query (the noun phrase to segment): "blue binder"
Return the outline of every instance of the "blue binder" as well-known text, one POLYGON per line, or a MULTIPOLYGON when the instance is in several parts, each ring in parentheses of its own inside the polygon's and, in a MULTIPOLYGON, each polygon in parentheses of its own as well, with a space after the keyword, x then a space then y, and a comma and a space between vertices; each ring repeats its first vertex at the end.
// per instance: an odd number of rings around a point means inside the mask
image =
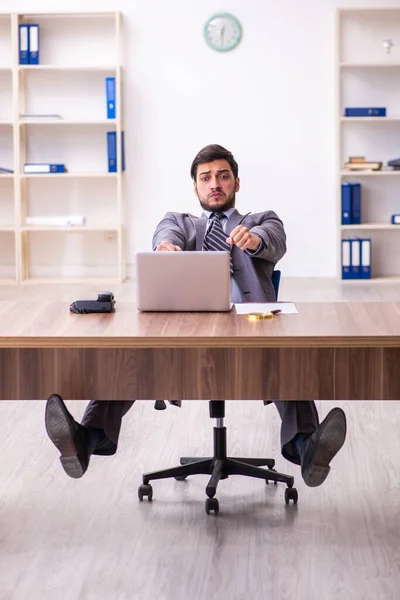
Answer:
POLYGON ((361 183, 351 183, 351 224, 361 224, 361 183))
POLYGON ((63 173, 67 171, 64 164, 37 163, 25 163, 23 169, 25 174, 37 174, 50 173, 48 174, 57 173, 63 173))
POLYGON ((116 141, 116 131, 112 132, 107 132, 107 141, 108 163, 108 171, 113 173, 117 171, 117 165, 116 152, 117 148, 116 141))
POLYGON ((122 171, 125 171, 125 152, 124 135, 124 131, 122 131, 121 134, 121 157, 122 171))
POLYGON ((361 248, 361 279, 371 279, 371 238, 364 238, 360 240, 361 248))
POLYGON ((345 108, 345 117, 386 117, 386 108, 382 107, 355 107, 353 108, 345 108))
POLYGON ((115 81, 115 77, 106 77, 106 92, 107 114, 107 119, 116 119, 116 94, 115 81))
POLYGON ((19 25, 19 64, 29 64, 29 30, 28 25, 21 24, 23 25, 19 25))
POLYGON ((343 182, 341 186, 342 215, 342 225, 346 225, 351 224, 351 202, 352 188, 351 183, 343 182))
POLYGON ((39 24, 29 24, 29 64, 39 64, 39 24))
POLYGON ((341 252, 342 274, 342 279, 351 279, 350 266, 351 268, 351 254, 350 239, 342 239, 341 246, 341 252))
POLYGON ((351 250, 350 251, 350 260, 351 264, 350 271, 350 279, 359 279, 361 276, 361 244, 359 238, 351 238, 350 241, 351 250))
POLYGON ((400 214, 393 214, 391 217, 391 224, 400 225, 400 214))

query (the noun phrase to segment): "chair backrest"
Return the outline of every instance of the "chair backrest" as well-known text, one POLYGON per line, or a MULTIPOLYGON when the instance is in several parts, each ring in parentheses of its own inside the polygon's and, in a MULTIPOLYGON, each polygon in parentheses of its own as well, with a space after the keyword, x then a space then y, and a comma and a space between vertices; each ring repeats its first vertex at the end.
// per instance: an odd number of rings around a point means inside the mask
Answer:
POLYGON ((280 285, 281 271, 279 270, 274 270, 272 274, 271 280, 275 291, 276 301, 278 301, 279 285, 280 285))

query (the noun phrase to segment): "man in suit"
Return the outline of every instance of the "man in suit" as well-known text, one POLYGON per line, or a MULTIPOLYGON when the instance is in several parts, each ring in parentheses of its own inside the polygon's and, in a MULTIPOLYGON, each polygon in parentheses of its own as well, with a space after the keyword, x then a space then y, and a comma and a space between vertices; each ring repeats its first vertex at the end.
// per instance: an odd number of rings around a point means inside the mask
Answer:
MULTIPOLYGON (((202 149, 193 160, 191 171, 195 193, 203 210, 200 218, 187 213, 168 212, 156 228, 153 238, 153 250, 160 251, 229 250, 231 259, 231 302, 272 302, 276 300, 271 278, 275 265, 286 253, 286 236, 282 222, 274 211, 242 215, 235 208, 236 193, 241 189, 237 163, 231 152, 218 145, 209 145, 202 149)), ((46 404, 46 426, 49 436, 61 454, 60 460, 66 473, 72 477, 81 477, 87 469, 91 454, 112 454, 116 452, 122 417, 135 401, 93 401, 89 403, 81 424, 77 423, 70 414, 59 396, 53 394, 46 404)), ((346 430, 346 420, 344 412, 339 408, 332 409, 321 424, 314 402, 276 401, 275 405, 281 417, 281 447, 283 456, 292 462, 300 465, 303 478, 307 485, 313 487, 321 485, 330 471, 330 462, 345 442, 346 430)))

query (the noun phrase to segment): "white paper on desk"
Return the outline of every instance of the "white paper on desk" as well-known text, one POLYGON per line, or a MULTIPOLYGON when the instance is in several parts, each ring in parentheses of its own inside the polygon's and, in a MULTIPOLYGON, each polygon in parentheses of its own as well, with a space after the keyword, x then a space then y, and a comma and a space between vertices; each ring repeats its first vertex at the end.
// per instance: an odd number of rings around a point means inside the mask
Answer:
POLYGON ((294 303, 288 302, 278 302, 276 303, 236 303, 235 306, 237 314, 247 314, 255 312, 267 312, 275 310, 281 310, 281 314, 297 314, 298 312, 296 308, 294 303))

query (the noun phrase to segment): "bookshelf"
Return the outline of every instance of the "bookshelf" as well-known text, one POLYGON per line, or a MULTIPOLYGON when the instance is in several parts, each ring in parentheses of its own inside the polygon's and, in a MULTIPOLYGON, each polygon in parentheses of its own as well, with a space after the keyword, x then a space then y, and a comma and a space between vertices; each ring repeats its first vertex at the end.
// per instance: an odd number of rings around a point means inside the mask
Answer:
POLYGON ((116 11, 74 13, 0 13, 0 166, 15 171, 0 174, 0 283, 33 283, 79 281, 108 285, 125 279, 125 183, 122 165, 121 135, 124 130, 122 92, 123 86, 122 50, 123 42, 122 14, 116 11), (38 24, 40 32, 39 64, 19 65, 19 25, 38 24), (85 219, 83 226, 27 226, 26 217, 56 217, 80 214, 85 219), (64 163, 68 172, 48 174, 25 174, 22 167, 26 163, 64 163), (116 77, 116 119, 107 119, 105 77, 116 77), (117 145, 117 173, 108 173, 107 134, 116 131, 117 145), (59 114, 63 118, 22 117, 23 114, 59 114))
POLYGON ((337 255, 337 274, 341 279, 341 240, 350 237, 371 238, 371 279, 344 280, 346 284, 367 284, 378 282, 400 282, 400 226, 390 224, 391 215, 400 212, 400 171, 393 171, 387 164, 389 160, 400 157, 400 22, 400 8, 381 9, 347 8, 337 10, 337 171, 338 175, 337 194, 337 227, 340 234, 337 255), (361 182, 362 194, 361 225, 341 225, 341 186, 343 182, 361 182), (368 161, 381 161, 384 167, 379 171, 362 171, 350 172, 342 167, 350 156, 363 156, 368 161), (386 117, 344 117, 345 107, 373 107, 386 107, 386 117), (389 52, 383 43, 388 39, 394 43, 389 52))

